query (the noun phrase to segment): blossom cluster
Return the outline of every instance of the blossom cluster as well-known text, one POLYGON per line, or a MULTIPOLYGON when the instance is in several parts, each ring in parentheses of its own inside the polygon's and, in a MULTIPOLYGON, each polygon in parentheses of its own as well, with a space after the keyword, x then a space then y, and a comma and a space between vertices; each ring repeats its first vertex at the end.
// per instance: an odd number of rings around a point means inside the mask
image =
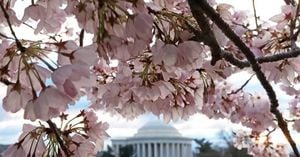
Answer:
MULTIPOLYGON (((50 119, 60 117, 64 122, 68 108, 85 95, 90 103, 87 108, 94 110, 100 109, 132 119, 146 112, 150 112, 158 116, 163 116, 166 121, 181 119, 187 120, 192 114, 201 113, 211 118, 226 118, 235 123, 239 123, 249 128, 258 135, 271 128, 280 127, 275 120, 278 114, 274 116, 274 100, 269 101, 265 95, 246 92, 243 88, 235 89, 226 81, 228 77, 239 72, 243 67, 247 70, 251 67, 265 75, 257 77, 272 82, 285 84, 283 89, 295 98, 290 104, 291 116, 296 117, 293 128, 299 132, 299 91, 295 89, 299 76, 299 57, 293 53, 299 51, 296 41, 300 30, 300 25, 297 19, 299 15, 299 7, 291 3, 282 6, 280 13, 264 21, 244 11, 236 10, 232 5, 208 0, 209 6, 233 32, 236 36, 253 54, 256 61, 249 62, 248 57, 240 47, 217 22, 210 18, 209 13, 203 13, 204 19, 197 17, 188 3, 194 0, 155 0, 151 1, 133 0, 33 0, 29 3, 18 0, 0 0, 0 25, 7 33, 0 32, 0 81, 8 87, 2 106, 8 112, 24 111, 24 119, 46 121, 49 125, 40 126, 24 125, 23 133, 18 143, 10 147, 3 155, 14 156, 54 154, 61 154, 79 156, 93 156, 102 145, 106 134, 107 124, 98 122, 95 114, 91 111, 81 113, 74 119, 83 118, 77 125, 69 125, 73 120, 62 128, 57 128, 50 119), (36 38, 21 38, 14 30, 29 26, 36 38), (17 5, 25 6, 22 17, 17 16, 17 5), (211 61, 216 52, 220 57, 213 65, 211 61), (70 21, 74 21, 79 28, 65 25, 70 21), (277 59, 285 55, 289 49, 294 52, 285 58, 277 59), (210 27, 205 30, 201 27, 203 23, 210 27), (62 137, 62 142, 58 143, 54 139, 62 137), (250 23, 254 17, 255 27, 250 23), (260 66, 252 66, 258 62, 260 66)), ((255 152, 263 146, 253 144, 249 153, 258 156, 267 156, 255 152)), ((269 97, 272 90, 266 89, 269 97)))
POLYGON ((283 144, 273 143, 269 134, 271 131, 268 134, 264 135, 260 135, 256 133, 248 133, 241 130, 237 132, 235 137, 234 142, 235 147, 239 149, 246 148, 247 148, 248 154, 253 155, 251 156, 271 157, 289 157, 289 154, 285 145, 283 144))
POLYGON ((47 125, 40 123, 40 126, 36 126, 29 124, 25 124, 23 127, 23 132, 20 138, 19 142, 12 145, 4 152, 2 156, 13 157, 19 156, 17 157, 39 156, 39 157, 46 156, 63 156, 70 157, 68 156, 86 157, 95 156, 102 149, 105 139, 109 137, 106 131, 108 128, 108 123, 98 122, 96 114, 91 110, 89 111, 82 111, 77 115, 73 118, 69 119, 67 114, 62 113, 59 117, 60 127, 58 127, 52 122, 47 125), (56 127, 50 127, 53 123, 56 127))
POLYGON ((218 88, 210 87, 209 94, 207 99, 207 103, 203 105, 201 112, 211 118, 226 118, 230 120, 234 123, 240 123, 244 126, 251 128, 255 132, 259 133, 263 132, 270 127, 275 127, 276 125, 274 121, 273 122, 274 117, 270 111, 270 104, 267 99, 258 94, 251 94, 238 89, 233 89, 229 83, 223 82, 224 83, 217 84, 218 88))

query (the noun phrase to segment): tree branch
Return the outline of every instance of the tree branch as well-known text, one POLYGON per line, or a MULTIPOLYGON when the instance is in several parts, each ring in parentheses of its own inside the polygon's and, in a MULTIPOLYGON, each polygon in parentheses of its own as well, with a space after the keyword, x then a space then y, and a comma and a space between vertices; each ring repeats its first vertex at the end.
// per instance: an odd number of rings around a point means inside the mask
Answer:
POLYGON ((278 61, 285 59, 294 58, 298 57, 300 54, 300 49, 295 49, 297 50, 293 50, 283 53, 275 54, 270 56, 258 57, 257 60, 258 63, 275 62, 278 61))
MULTIPOLYGON (((279 61, 284 59, 295 58, 299 56, 300 54, 300 49, 295 49, 297 50, 291 50, 287 52, 276 54, 273 55, 260 57, 256 58, 256 61, 260 64, 264 63, 273 62, 279 61)), ((249 67, 251 65, 249 61, 243 61, 239 60, 232 55, 231 53, 224 51, 223 50, 221 56, 226 60, 232 64, 242 69, 242 68, 249 67)))
MULTIPOLYGON (((299 48, 297 49, 293 49, 289 51, 271 55, 259 57, 256 58, 257 62, 261 64, 262 63, 274 62, 279 61, 285 59, 295 58, 299 56, 300 54, 300 50, 299 48)), ((222 50, 221 53, 222 58, 223 58, 232 64, 240 68, 241 69, 248 67, 250 67, 250 65, 249 61, 244 60, 240 60, 234 57, 234 55, 224 50, 222 50)), ((188 28, 196 35, 189 40, 191 40, 200 42, 204 42, 206 37, 199 31, 194 28, 189 24, 187 23, 188 28)))
MULTIPOLYGON (((243 61, 236 58, 230 53, 225 51, 220 48, 211 30, 207 20, 201 13, 202 11, 198 9, 193 4, 189 4, 193 6, 191 7, 193 15, 197 21, 198 24, 202 30, 202 32, 196 29, 188 23, 186 23, 187 27, 196 35, 190 40, 200 41, 198 42, 203 42, 211 48, 212 54, 216 54, 218 56, 215 58, 219 58, 219 54, 226 60, 232 64, 242 69, 243 68, 250 67, 250 65, 249 61, 243 61)), ((300 54, 300 49, 294 49, 287 52, 266 56, 256 58, 257 62, 260 63, 274 62, 286 59, 298 57, 300 54)), ((212 62, 214 63, 214 61, 212 58, 212 62)))
POLYGON ((234 57, 234 55, 232 55, 232 54, 225 51, 222 51, 221 55, 225 60, 234 65, 240 68, 241 69, 251 66, 250 65, 248 61, 242 61, 234 57))
POLYGON ((211 63, 211 65, 215 65, 217 61, 221 59, 222 58, 221 55, 222 51, 214 35, 214 34, 210 28, 209 22, 202 12, 202 11, 199 7, 195 7, 194 2, 195 1, 188 1, 191 8, 192 13, 202 31, 201 34, 203 37, 203 42, 210 47, 212 56, 211 63))
POLYGON ((0 78, 0 82, 8 86, 9 85, 15 84, 14 83, 5 78, 1 77, 0 78))
POLYGON ((66 146, 61 138, 59 131, 56 125, 50 120, 47 121, 47 122, 50 128, 53 132, 55 135, 56 139, 58 142, 60 146, 64 152, 66 156, 71 156, 72 154, 66 146))
POLYGON ((0 36, 6 39, 15 40, 14 38, 6 36, 5 34, 1 33, 0 32, 0 36))
POLYGON ((229 96, 231 94, 236 94, 242 90, 243 90, 244 87, 249 83, 252 78, 253 78, 254 74, 252 74, 248 80, 239 88, 237 90, 233 91, 230 93, 229 92, 229 96))
POLYGON ((297 8, 296 9, 296 13, 295 17, 291 20, 290 29, 290 36, 291 48, 294 49, 297 47, 296 44, 297 39, 298 35, 297 36, 293 36, 295 35, 294 30, 295 29, 297 20, 299 15, 300 3, 299 4, 300 0, 298 0, 297 8))
POLYGON ((294 7, 295 3, 294 0, 285 0, 283 1, 287 4, 285 5, 293 5, 294 7))
POLYGON ((80 32, 79 37, 79 46, 82 47, 83 46, 84 38, 84 30, 83 28, 80 32))
POLYGON ((271 107, 270 112, 274 114, 278 122, 278 125, 282 131, 286 138, 290 144, 294 152, 297 157, 300 157, 299 154, 296 144, 292 138, 290 133, 288 129, 287 123, 285 122, 281 113, 278 109, 279 104, 274 90, 262 71, 260 66, 253 53, 252 52, 246 45, 233 31, 230 27, 220 16, 207 2, 206 0, 188 0, 190 5, 191 9, 196 7, 197 8, 199 7, 221 30, 241 51, 245 56, 249 62, 258 79, 263 87, 267 93, 268 96, 271 103, 271 107))

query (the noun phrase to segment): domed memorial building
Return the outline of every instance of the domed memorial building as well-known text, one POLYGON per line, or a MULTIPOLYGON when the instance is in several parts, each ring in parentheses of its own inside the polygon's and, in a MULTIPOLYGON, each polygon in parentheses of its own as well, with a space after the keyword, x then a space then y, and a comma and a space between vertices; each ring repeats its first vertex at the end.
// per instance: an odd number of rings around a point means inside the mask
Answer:
POLYGON ((120 148, 124 146, 129 145, 133 146, 135 157, 192 157, 192 139, 184 137, 179 133, 177 129, 171 126, 160 121, 153 121, 149 122, 138 130, 138 132, 132 137, 124 139, 112 139, 112 146, 114 150, 118 157, 120 157, 119 152, 120 152, 120 148))

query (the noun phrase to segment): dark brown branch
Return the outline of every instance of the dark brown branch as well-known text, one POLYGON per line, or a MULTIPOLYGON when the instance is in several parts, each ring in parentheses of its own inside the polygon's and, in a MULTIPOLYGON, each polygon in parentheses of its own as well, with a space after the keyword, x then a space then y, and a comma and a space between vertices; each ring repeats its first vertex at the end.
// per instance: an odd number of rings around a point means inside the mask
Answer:
POLYGON ((190 24, 187 22, 185 23, 188 29, 193 32, 195 36, 192 37, 188 40, 191 40, 199 42, 204 42, 204 36, 202 32, 196 29, 190 24))
MULTIPOLYGON (((289 51, 276 54, 267 56, 260 57, 256 58, 257 62, 259 63, 263 63, 274 62, 279 61, 284 59, 295 58, 299 56, 300 54, 300 49, 295 49, 289 51)), ((243 68, 251 66, 249 65, 251 64, 247 61, 243 61, 236 58, 230 53, 223 50, 222 51, 221 56, 226 60, 232 64, 242 69, 243 68)), ((205 36, 199 31, 194 28, 189 24, 187 23, 188 28, 192 31, 195 35, 191 40, 202 42, 205 40, 207 40, 205 36)))
POLYGON ((82 29, 79 35, 79 46, 82 47, 83 46, 84 38, 84 29, 82 29))
POLYGON ((284 0, 284 2, 288 5, 293 5, 294 6, 295 5, 295 1, 293 0, 284 0))
MULTIPOLYGON (((284 59, 295 58, 299 56, 300 54, 300 49, 294 49, 289 51, 271 55, 259 57, 256 58, 257 62, 261 64, 262 63, 274 62, 279 61, 284 59)), ((234 55, 229 52, 222 50, 221 54, 222 58, 223 58, 232 64, 240 68, 241 69, 248 67, 250 67, 250 63, 247 61, 240 60, 234 57, 234 55)), ((191 30, 195 35, 190 40, 201 42, 203 42, 205 41, 207 37, 204 36, 202 32, 199 31, 189 24, 187 22, 186 24, 189 30, 191 30)))
POLYGON ((295 58, 299 56, 300 54, 300 49, 295 49, 297 50, 293 50, 283 53, 275 54, 270 56, 258 57, 257 59, 258 63, 274 62, 279 61, 284 59, 295 58))
POLYGON ((222 51, 215 37, 214 38, 214 34, 210 28, 209 22, 202 12, 201 8, 197 7, 195 7, 194 2, 195 1, 188 1, 191 8, 192 13, 196 20, 202 32, 201 33, 203 37, 204 41, 203 42, 210 47, 212 56, 211 63, 211 65, 215 65, 217 61, 221 59, 222 58, 221 55, 222 51))
MULTIPOLYGON (((267 56, 259 57, 256 58, 257 62, 261 64, 270 62, 274 62, 286 59, 295 58, 299 56, 300 54, 300 49, 295 49, 289 51, 271 55, 267 56)), ((221 55, 225 60, 238 67, 241 69, 248 67, 250 67, 250 63, 248 61, 242 60, 237 59, 234 55, 229 52, 222 50, 221 55)), ((204 40, 203 34, 199 31, 194 28, 190 28, 188 29, 192 30, 195 35, 190 40, 201 42, 205 41, 204 40)), ((190 24, 189 27, 192 27, 190 24)))
POLYGON ((14 38, 6 36, 5 34, 1 33, 0 32, 0 36, 7 39, 14 40, 14 38))
POLYGON ((274 90, 262 71, 260 66, 256 59, 254 54, 252 52, 246 45, 234 32, 230 27, 220 16, 207 2, 206 0, 189 0, 189 5, 190 3, 191 8, 200 8, 221 30, 241 51, 245 56, 249 62, 258 79, 263 87, 267 93, 268 96, 271 103, 271 107, 270 111, 274 114, 278 122, 278 125, 282 131, 286 138, 290 144, 294 152, 297 157, 300 157, 299 154, 296 144, 292 138, 286 122, 285 122, 281 113, 278 109, 279 104, 274 90))
POLYGON ((3 1, 1 1, 0 4, 1 9, 4 14, 4 16, 6 20, 12 35, 13 35, 14 38, 18 49, 22 52, 25 52, 25 47, 23 47, 21 43, 18 39, 13 29, 12 25, 10 21, 9 16, 4 6, 3 5, 3 1))
POLYGON ((295 38, 294 34, 295 35, 294 31, 296 26, 296 22, 298 18, 299 15, 300 3, 299 4, 300 1, 298 0, 298 4, 296 9, 296 13, 295 17, 291 20, 290 29, 290 36, 291 48, 293 49, 297 47, 296 45, 297 35, 295 38))
MULTIPOLYGON (((300 25, 298 25, 297 30, 294 34, 293 37, 294 40, 297 41, 299 33, 300 33, 300 25)), ((299 1, 299 3, 300 3, 300 2, 299 1)))
POLYGON ((268 128, 267 130, 268 132, 266 136, 269 137, 272 133, 276 131, 276 128, 274 128, 270 130, 268 128))
POLYGON ((70 151, 66 146, 62 139, 61 138, 59 131, 56 125, 50 120, 47 121, 47 122, 50 128, 53 132, 55 135, 56 139, 58 142, 61 148, 64 152, 66 156, 70 156, 72 155, 72 151, 71 153, 70 151))
MULTIPOLYGON (((256 58, 256 61, 260 64, 264 63, 273 62, 279 61, 284 59, 295 58, 299 56, 300 54, 300 49, 295 49, 297 50, 292 50, 287 52, 276 54, 273 55, 260 57, 256 58)), ((228 52, 222 51, 222 54, 221 54, 223 58, 232 64, 242 69, 242 68, 249 67, 250 65, 249 61, 242 61, 235 58, 232 54, 228 52)))
POLYGON ((14 84, 14 83, 5 78, 1 77, 0 78, 0 82, 6 85, 10 85, 14 84))
POLYGON ((235 56, 230 53, 223 51, 222 51, 221 55, 225 60, 238 67, 241 69, 246 68, 244 67, 248 67, 250 66, 249 62, 245 61, 242 61, 234 57, 235 56))

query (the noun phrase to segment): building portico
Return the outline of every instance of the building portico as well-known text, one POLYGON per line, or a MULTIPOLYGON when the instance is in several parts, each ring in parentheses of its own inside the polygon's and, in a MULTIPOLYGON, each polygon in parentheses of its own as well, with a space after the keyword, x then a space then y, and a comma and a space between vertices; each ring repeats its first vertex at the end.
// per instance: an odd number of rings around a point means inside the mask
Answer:
POLYGON ((148 123, 138 130, 137 134, 130 138, 124 139, 113 139, 112 142, 113 148, 117 156, 119 157, 119 151, 122 146, 128 145, 132 145, 135 153, 135 157, 192 157, 192 148, 191 144, 193 139, 183 137, 175 128, 169 125, 163 123, 159 121, 151 122, 148 123))

